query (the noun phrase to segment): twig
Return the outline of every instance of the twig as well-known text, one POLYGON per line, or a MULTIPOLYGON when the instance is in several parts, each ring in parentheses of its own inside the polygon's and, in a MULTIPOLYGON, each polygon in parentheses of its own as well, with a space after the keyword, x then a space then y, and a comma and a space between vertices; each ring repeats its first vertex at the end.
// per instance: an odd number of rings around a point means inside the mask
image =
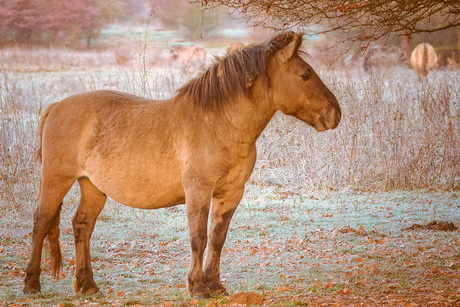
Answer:
POLYGON ((460 297, 457 298, 457 299, 447 306, 450 307, 454 307, 459 301, 460 303, 460 297))

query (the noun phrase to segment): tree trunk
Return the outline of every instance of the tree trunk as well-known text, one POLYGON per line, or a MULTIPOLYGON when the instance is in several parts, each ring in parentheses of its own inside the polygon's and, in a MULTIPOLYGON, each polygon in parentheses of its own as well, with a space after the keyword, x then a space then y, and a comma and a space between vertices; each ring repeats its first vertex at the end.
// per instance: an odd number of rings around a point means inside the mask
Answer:
MULTIPOLYGON (((410 65, 410 58, 411 50, 409 44, 409 39, 406 35, 402 34, 404 35, 399 35, 400 42, 401 48, 404 52, 406 55, 406 64, 409 65, 410 65)), ((460 37, 459 38, 460 40, 460 37)))
POLYGON ((458 63, 460 63, 460 26, 458 29, 458 43, 457 47, 459 51, 459 55, 457 61, 458 59, 458 63))

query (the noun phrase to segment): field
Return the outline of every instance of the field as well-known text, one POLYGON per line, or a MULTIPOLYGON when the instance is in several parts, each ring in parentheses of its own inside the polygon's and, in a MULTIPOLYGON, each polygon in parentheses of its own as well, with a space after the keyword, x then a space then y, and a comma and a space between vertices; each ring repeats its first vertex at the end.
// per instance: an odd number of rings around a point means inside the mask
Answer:
POLYGON ((11 47, 0 51, 0 306, 165 305, 221 306, 234 304, 290 306, 356 305, 377 306, 460 306, 460 168, 460 73, 453 71, 433 71, 426 80, 417 78, 412 70, 401 67, 386 68, 368 75, 359 68, 327 68, 313 56, 309 59, 329 88, 333 91, 342 107, 343 119, 337 130, 319 133, 292 118, 277 114, 258 141, 258 161, 241 203, 232 222, 223 255, 221 276, 231 295, 200 301, 189 298, 185 285, 188 266, 189 248, 184 206, 153 211, 131 210, 110 199, 98 220, 92 239, 92 259, 96 283, 101 287, 101 293, 94 296, 74 295, 72 284, 74 260, 73 232, 70 221, 78 203, 79 191, 75 186, 66 198, 61 220, 61 242, 65 260, 61 279, 55 282, 50 278, 48 257, 43 261, 42 294, 31 297, 22 295, 22 282, 31 244, 32 214, 38 199, 39 165, 34 159, 34 151, 38 143, 36 132, 39 115, 45 106, 75 93, 97 89, 114 89, 156 99, 170 97, 185 82, 198 73, 175 66, 167 61, 168 54, 160 50, 151 50, 142 45, 136 50, 103 50, 81 51, 39 48, 32 50, 11 47))

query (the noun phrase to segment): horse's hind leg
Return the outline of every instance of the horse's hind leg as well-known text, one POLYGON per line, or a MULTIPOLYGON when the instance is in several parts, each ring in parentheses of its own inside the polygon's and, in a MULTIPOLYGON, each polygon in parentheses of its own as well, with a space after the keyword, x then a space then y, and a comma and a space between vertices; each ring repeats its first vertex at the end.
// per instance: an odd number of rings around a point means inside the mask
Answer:
POLYGON ((81 200, 78 208, 73 220, 73 224, 75 240, 76 257, 75 278, 74 288, 75 292, 88 293, 95 293, 99 290, 93 279, 93 275, 90 256, 90 250, 89 248, 90 238, 94 228, 95 222, 105 203, 106 199, 106 195, 93 185, 91 181, 87 178, 80 178, 78 181, 81 188, 81 200))
POLYGON ((75 181, 67 178, 55 177, 51 179, 44 178, 42 173, 41 191, 40 194, 40 203, 34 214, 34 226, 32 234, 32 249, 31 258, 27 268, 24 282, 25 286, 23 290, 24 294, 34 294, 40 292, 40 275, 41 271, 40 267, 43 242, 44 238, 48 235, 52 227, 58 223, 60 206, 65 195, 75 181))

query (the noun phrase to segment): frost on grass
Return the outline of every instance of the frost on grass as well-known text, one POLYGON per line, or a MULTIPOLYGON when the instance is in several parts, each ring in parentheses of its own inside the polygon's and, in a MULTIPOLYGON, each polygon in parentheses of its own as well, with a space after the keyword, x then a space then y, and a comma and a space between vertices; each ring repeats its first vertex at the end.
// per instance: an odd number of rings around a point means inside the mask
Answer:
MULTIPOLYGON (((436 221, 451 219, 457 228, 460 223, 458 198, 452 198, 451 194, 427 191, 382 193, 341 193, 320 197, 314 194, 293 195, 285 197, 274 189, 252 186, 235 214, 223 252, 221 278, 232 296, 215 298, 213 304, 224 305, 239 292, 241 297, 263 297, 264 304, 286 304, 290 303, 327 305, 336 304, 348 305, 364 303, 371 306, 417 304, 422 305, 447 306, 460 296, 460 270, 459 231, 401 230, 415 223, 426 225, 436 216, 436 221)), ((175 210, 138 211, 110 202, 97 222, 91 245, 95 279, 102 291, 101 297, 87 298, 72 295, 72 279, 75 263, 71 220, 77 205, 70 202, 63 207, 61 231, 64 266, 61 280, 53 282, 49 272, 48 254, 44 254, 43 277, 43 295, 26 303, 47 305, 70 304, 160 305, 164 303, 190 306, 200 303, 189 298, 186 288, 186 273, 188 268, 189 246, 184 206, 180 206, 175 210)), ((0 254, 0 300, 19 305, 25 298, 21 292, 24 272, 29 256, 31 222, 24 222, 20 214, 0 215, 0 254)))

